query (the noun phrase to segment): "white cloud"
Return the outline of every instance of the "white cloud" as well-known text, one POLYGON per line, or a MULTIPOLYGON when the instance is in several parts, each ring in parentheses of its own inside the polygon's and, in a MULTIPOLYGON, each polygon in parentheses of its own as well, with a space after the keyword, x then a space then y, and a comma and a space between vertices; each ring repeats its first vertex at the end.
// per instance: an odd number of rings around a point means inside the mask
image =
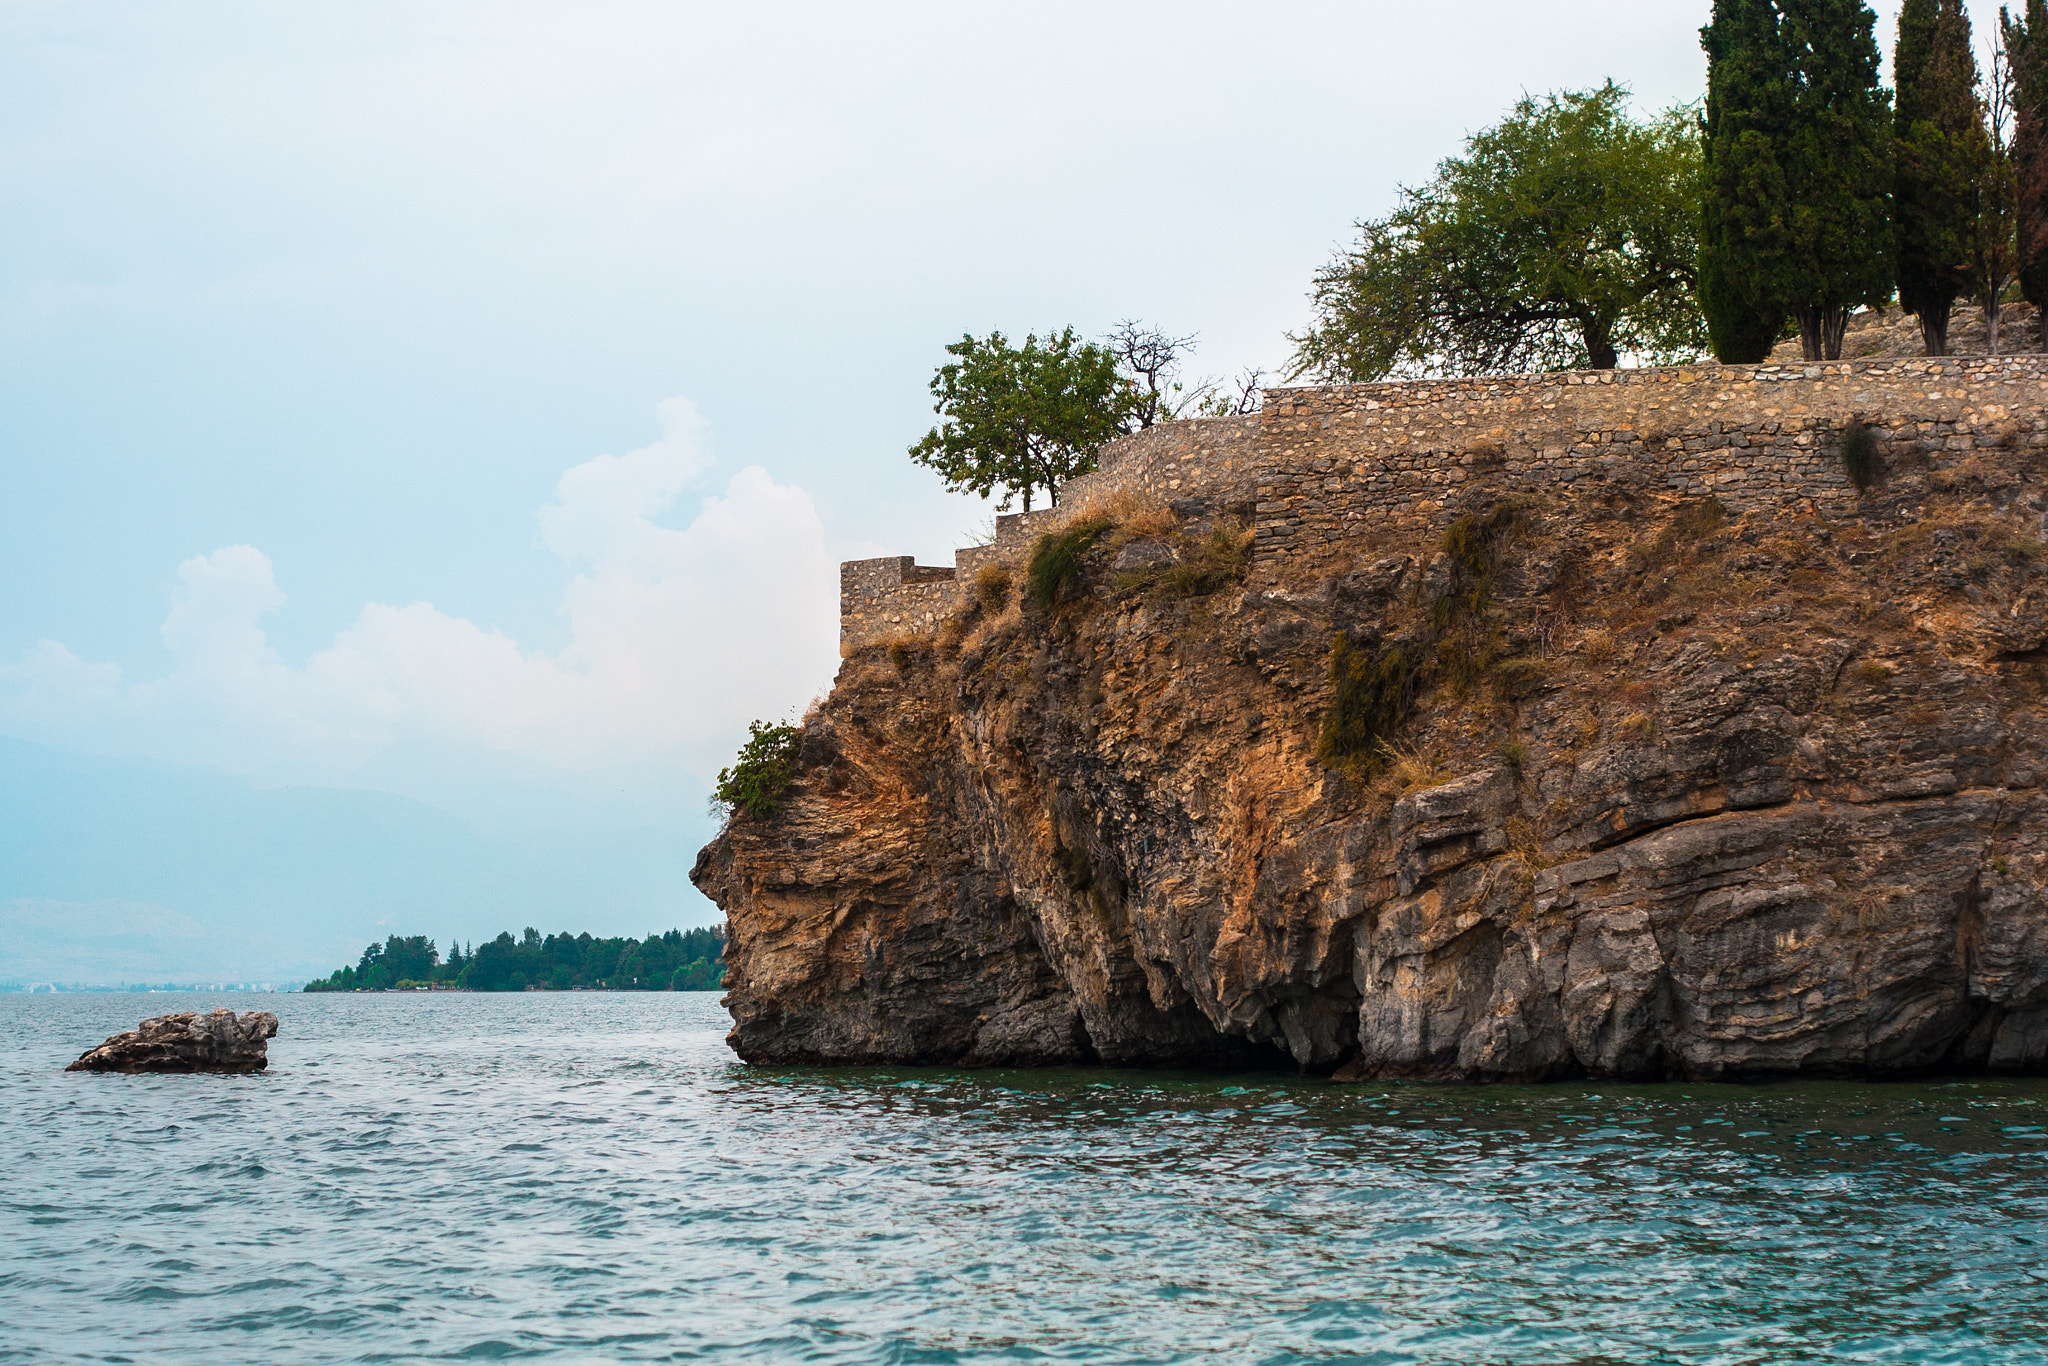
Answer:
POLYGON ((17 662, 0 666, 0 724, 25 739, 246 770, 285 762, 350 767, 401 741, 475 745, 579 770, 649 760, 681 764, 702 777, 717 768, 749 718, 789 711, 825 681, 833 662, 836 576, 810 496, 753 466, 739 471, 680 529, 658 521, 711 465, 696 408, 680 397, 660 404, 661 438, 628 454, 601 456, 566 471, 539 516, 540 540, 573 571, 562 596, 571 639, 557 654, 523 650, 516 641, 424 603, 364 605, 354 622, 301 667, 286 663, 269 644, 262 622, 286 603, 269 558, 255 547, 234 544, 184 561, 163 636, 173 667, 160 679, 126 685, 113 665, 84 663, 60 643, 45 641, 17 662))

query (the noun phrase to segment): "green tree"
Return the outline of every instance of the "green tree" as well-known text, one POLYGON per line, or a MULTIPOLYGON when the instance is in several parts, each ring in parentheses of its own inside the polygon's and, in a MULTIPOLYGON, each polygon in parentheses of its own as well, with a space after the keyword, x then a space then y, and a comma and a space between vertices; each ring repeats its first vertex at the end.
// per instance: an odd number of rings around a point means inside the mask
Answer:
POLYGON ((1428 184, 1401 190, 1401 204, 1389 217, 1359 223, 1359 240, 1316 274, 1314 288, 1315 324, 1296 336, 1292 375, 1363 382, 1393 375, 1616 366, 1624 351, 1663 361, 1695 356, 1706 341, 1696 295, 1698 145, 1690 116, 1678 110, 1646 124, 1632 120, 1624 107, 1628 91, 1610 81, 1598 90, 1521 100, 1505 121, 1468 139, 1463 155, 1443 161, 1428 184))
POLYGON ((1093 468, 1096 449, 1123 431, 1136 406, 1135 389, 1119 374, 1117 357, 1106 347, 1079 340, 1071 326, 1042 340, 1030 334, 1022 346, 1012 346, 999 331, 981 340, 968 335, 945 349, 955 359, 938 369, 930 386, 941 422, 909 450, 913 460, 939 471, 951 491, 971 491, 986 497, 1000 490, 1002 510, 1019 494, 1028 512, 1035 489, 1044 489, 1055 506, 1064 482, 1093 468))
POLYGON ((1708 58, 1708 84, 1701 130, 1700 299, 1714 355, 1724 364, 1755 363, 1767 358, 1786 321, 1787 305, 1771 287, 1765 263, 1782 253, 1784 181, 1778 138, 1789 101, 1789 56, 1780 37, 1776 11, 1770 0, 1716 0, 1711 21, 1700 33, 1708 58))
POLYGON ((392 986, 401 981, 428 982, 440 957, 434 942, 426 936, 389 936, 384 947, 383 960, 385 970, 390 974, 392 986))
POLYGON ((1981 179, 1988 168, 1969 16, 1962 0, 1906 0, 1900 11, 1894 57, 1896 96, 1893 127, 1896 140, 1892 215, 1896 239, 1895 266, 1900 305, 1919 320, 1927 355, 1946 356, 1949 319, 1955 301, 1972 283, 1981 179))
POLYGON ((719 771, 711 800, 714 810, 727 817, 740 810, 760 819, 773 814, 784 790, 794 778, 801 739, 800 727, 756 721, 750 723, 749 734, 731 766, 719 771))
POLYGON ((2000 12, 2003 45, 2009 59, 2013 121, 2011 165, 2014 182, 2015 264, 2024 297, 2039 309, 2048 310, 2048 0, 2027 0, 2023 17, 2014 19, 2003 7, 2000 12))
POLYGON ((1785 194, 1781 205, 1787 230, 1767 278, 1798 324, 1805 359, 1838 359, 1848 316, 1856 305, 1886 303, 1893 289, 1889 199, 1892 166, 1889 97, 1879 84, 1880 53, 1874 37, 1875 15, 1862 0, 1777 0, 1780 32, 1790 61, 1790 97, 1781 136, 1785 194))
POLYGON ((501 932, 496 938, 474 948, 463 984, 473 990, 490 991, 515 990, 523 988, 529 974, 529 962, 538 957, 531 946, 523 946, 508 932, 501 932))
POLYGON ((1808 360, 1838 358, 1848 316, 1854 305, 1888 301, 1893 283, 1889 195, 1892 172, 1889 98, 1878 83, 1879 52, 1873 35, 1875 16, 1861 0, 1717 0, 1712 20, 1701 34, 1710 61, 1705 171, 1702 187, 1705 295, 1726 360, 1755 351, 1761 322, 1775 312, 1798 319, 1803 352, 1808 360))

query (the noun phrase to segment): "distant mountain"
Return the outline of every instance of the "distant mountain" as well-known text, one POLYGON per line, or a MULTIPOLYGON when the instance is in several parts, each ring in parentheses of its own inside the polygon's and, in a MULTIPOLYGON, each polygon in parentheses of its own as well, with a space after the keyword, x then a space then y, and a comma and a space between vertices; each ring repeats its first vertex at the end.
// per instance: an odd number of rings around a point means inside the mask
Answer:
POLYGON ((199 980, 261 980, 268 976, 304 977, 304 973, 276 974, 273 969, 293 959, 294 949, 263 936, 234 935, 168 908, 127 901, 84 903, 27 898, 0 903, 0 981, 18 984, 83 982, 96 984, 184 982, 199 980))
POLYGON ((0 980, 129 981, 208 976, 262 978, 319 976, 389 932, 486 939, 508 924, 626 934, 714 921, 717 912, 688 886, 687 872, 706 822, 679 816, 702 798, 690 793, 650 811, 647 801, 495 784, 491 796, 496 829, 487 834, 437 805, 379 791, 316 786, 262 787, 224 773, 141 761, 92 758, 0 737, 0 980))

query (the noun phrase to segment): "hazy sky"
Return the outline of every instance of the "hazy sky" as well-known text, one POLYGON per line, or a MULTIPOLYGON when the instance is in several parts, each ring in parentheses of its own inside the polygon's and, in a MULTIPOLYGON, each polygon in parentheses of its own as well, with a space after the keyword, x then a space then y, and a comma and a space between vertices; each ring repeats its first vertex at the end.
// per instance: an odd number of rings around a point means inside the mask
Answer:
POLYGON ((990 509, 943 492, 903 451, 931 422, 925 384, 962 330, 1103 329, 1128 316, 1199 336, 1198 370, 1281 365, 1313 271, 1350 232, 1521 94, 1621 80, 1650 109, 1699 94, 1706 0, 1110 4, 244 3, 0 1, 0 572, 0 733, 62 750, 224 769, 266 783, 356 784, 419 796, 478 821, 524 786, 570 788, 616 769, 621 801, 660 791, 691 810, 751 717, 784 714, 827 686, 835 666, 836 561, 904 551, 941 563, 990 509))

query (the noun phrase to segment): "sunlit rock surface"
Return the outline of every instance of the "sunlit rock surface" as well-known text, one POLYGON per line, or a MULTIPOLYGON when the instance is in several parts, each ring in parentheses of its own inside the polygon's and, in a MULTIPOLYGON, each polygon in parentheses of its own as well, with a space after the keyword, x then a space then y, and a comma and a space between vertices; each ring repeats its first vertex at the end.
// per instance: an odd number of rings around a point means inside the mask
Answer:
POLYGON ((739 817, 699 858, 694 880, 727 911, 732 1046, 755 1063, 1283 1065, 1342 1076, 1501 1079, 2042 1070, 2048 1063, 2048 709, 2042 701, 2048 622, 2047 488, 2032 448, 2015 449, 1906 460, 1848 513, 1795 505, 1744 512, 1618 478, 1515 499, 1511 526, 1487 544, 1483 592, 1447 552, 1442 516, 1377 525, 1312 574, 1252 573, 1213 591, 1175 590, 1158 566, 1192 561, 1226 507, 1124 512, 1059 607, 965 603, 935 637, 857 651, 804 728, 799 777, 772 818, 739 817), (1365 652, 1406 651, 1412 700, 1382 749, 1333 767, 1317 759, 1338 636, 1365 652))

